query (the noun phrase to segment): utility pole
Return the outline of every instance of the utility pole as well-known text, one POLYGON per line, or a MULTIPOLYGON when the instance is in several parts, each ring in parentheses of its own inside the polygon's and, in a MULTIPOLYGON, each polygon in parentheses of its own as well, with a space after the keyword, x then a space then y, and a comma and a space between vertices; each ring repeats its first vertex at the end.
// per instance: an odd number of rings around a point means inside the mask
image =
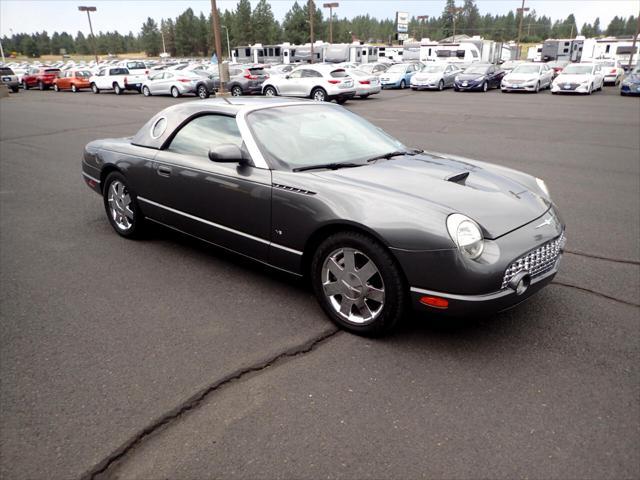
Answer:
POLYGON ((335 8, 339 7, 339 3, 337 2, 334 2, 330 3, 324 3, 323 6, 325 8, 329 8, 330 12, 329 27, 330 27, 329 34, 329 43, 331 44, 333 43, 332 38, 332 28, 333 12, 333 8, 335 8))
POLYGON ((163 49, 163 53, 166 54, 166 50, 164 34, 162 27, 161 26, 160 30, 162 41, 163 49))
POLYGON ((420 22, 421 24, 421 28, 420 33, 421 37, 420 39, 421 41, 424 36, 424 34, 423 30, 425 22, 428 20, 429 16, 430 15, 420 15, 422 16, 417 16, 417 18, 420 22))
POLYGON ((221 25, 221 28, 225 29, 226 33, 226 37, 228 52, 228 57, 227 57, 230 61, 231 57, 230 48, 229 35, 229 31, 227 26, 221 25))
POLYGON ((632 62, 636 49, 637 39, 640 34, 640 13, 639 11, 638 20, 638 24, 636 30, 635 35, 633 39, 630 56, 629 59, 628 67, 628 71, 631 71, 632 62))
POLYGON ((92 38, 92 42, 94 54, 96 65, 98 64, 98 58, 97 53, 96 42, 92 27, 92 25, 90 16, 90 12, 94 12, 98 9, 94 6, 78 6, 78 11, 86 11, 90 28, 92 38))
POLYGON ((521 8, 518 8, 517 11, 520 15, 517 44, 517 54, 516 59, 520 59, 521 55, 521 37, 524 14, 524 13, 530 10, 527 6, 527 8, 524 7, 525 4, 525 0, 522 0, 522 4, 521 8))
POLYGON ((453 31, 453 43, 455 43, 456 31, 456 18, 459 13, 463 11, 463 8, 459 7, 453 7, 449 9, 449 13, 452 15, 453 31))
POLYGON ((218 60, 218 71, 220 82, 219 93, 224 94, 225 92, 225 83, 227 80, 227 71, 223 69, 222 58, 221 33, 220 28, 220 21, 216 4, 216 0, 211 0, 212 16, 212 26, 214 34, 214 46, 218 60))
POLYGON ((308 3, 309 14, 310 34, 310 43, 311 63, 313 64, 315 60, 314 47, 314 31, 313 16, 315 8, 315 4, 313 0, 309 0, 308 3))

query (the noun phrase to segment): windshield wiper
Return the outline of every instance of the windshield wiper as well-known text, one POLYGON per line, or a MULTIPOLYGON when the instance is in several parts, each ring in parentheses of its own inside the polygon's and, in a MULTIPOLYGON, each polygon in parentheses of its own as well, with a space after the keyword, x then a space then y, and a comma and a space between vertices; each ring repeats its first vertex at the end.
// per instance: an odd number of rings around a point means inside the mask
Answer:
POLYGON ((411 151, 407 151, 403 150, 404 151, 395 151, 383 154, 367 159, 367 162, 372 162, 381 159, 391 159, 392 157, 404 155, 411 155, 411 156, 415 155, 420 152, 411 151))
POLYGON ((299 167, 293 169, 292 171, 295 172, 305 171, 319 169, 325 169, 336 170, 342 168, 349 168, 363 166, 363 163, 343 162, 338 162, 334 163, 331 163, 315 165, 299 167))

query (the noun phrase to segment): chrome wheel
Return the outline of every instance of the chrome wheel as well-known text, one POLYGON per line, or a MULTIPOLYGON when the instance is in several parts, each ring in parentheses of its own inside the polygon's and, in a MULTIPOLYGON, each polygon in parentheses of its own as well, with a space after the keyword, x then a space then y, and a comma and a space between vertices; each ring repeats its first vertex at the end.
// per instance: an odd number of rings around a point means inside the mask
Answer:
POLYGON ((77 92, 77 88, 75 84, 72 84, 71 86, 71 90, 74 94, 75 93, 77 92))
POLYGON ((134 213, 132 209, 132 201, 126 186, 120 180, 114 180, 109 187, 108 198, 109 212, 114 223, 118 229, 124 232, 128 230, 132 227, 134 219, 134 213))
POLYGON ((265 96, 270 97, 272 97, 276 96, 276 92, 274 88, 270 87, 267 87, 264 92, 265 96))
POLYGON ((331 306, 340 317, 348 322, 361 325, 371 323, 379 316, 383 309, 385 301, 385 286, 378 268, 370 258, 359 250, 352 248, 339 248, 327 256, 321 270, 323 292, 331 306))
POLYGON ((146 86, 144 86, 143 89, 143 95, 147 97, 149 97, 151 94, 149 88, 146 86))
POLYGON ((242 95, 242 91, 241 87, 236 86, 232 88, 231 91, 232 96, 240 96, 242 95))
POLYGON ((325 91, 319 88, 312 93, 312 99, 315 101, 321 102, 325 101, 326 97, 325 91))

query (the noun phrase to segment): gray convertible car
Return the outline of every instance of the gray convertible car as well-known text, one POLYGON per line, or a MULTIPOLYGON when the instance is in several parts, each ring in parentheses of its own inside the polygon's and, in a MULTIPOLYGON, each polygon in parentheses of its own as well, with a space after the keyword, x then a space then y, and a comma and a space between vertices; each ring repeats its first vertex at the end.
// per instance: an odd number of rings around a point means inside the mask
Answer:
POLYGON ((234 98, 181 103, 157 113, 133 137, 97 140, 86 145, 82 166, 83 181, 103 198, 108 220, 122 237, 137 237, 150 220, 299 276, 307 276, 324 311, 338 326, 359 334, 378 335, 393 329, 409 305, 419 310, 455 314, 503 310, 516 305, 548 284, 556 274, 565 240, 564 225, 543 181, 518 171, 478 161, 412 149, 350 111, 335 104, 260 98, 234 98))

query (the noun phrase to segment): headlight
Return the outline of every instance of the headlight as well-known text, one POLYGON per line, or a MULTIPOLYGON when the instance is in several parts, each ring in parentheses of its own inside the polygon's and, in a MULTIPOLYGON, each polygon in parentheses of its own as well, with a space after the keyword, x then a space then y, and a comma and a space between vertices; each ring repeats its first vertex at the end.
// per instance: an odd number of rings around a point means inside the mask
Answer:
POLYGON ((452 214, 447 219, 447 228, 450 236, 461 252, 467 257, 471 259, 476 259, 482 254, 484 246, 484 242, 481 230, 477 223, 465 215, 459 214, 452 214))
POLYGON ((548 188, 546 184, 542 179, 538 178, 536 178, 536 182, 539 188, 549 197, 550 197, 550 193, 548 188))

